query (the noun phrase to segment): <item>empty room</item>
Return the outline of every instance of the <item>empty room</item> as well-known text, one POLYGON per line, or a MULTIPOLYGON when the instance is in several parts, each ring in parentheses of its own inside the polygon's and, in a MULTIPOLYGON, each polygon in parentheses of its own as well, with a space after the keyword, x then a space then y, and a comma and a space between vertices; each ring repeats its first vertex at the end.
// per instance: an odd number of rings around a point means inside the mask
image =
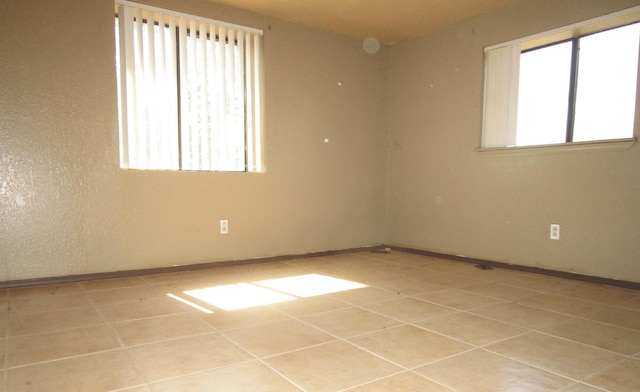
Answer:
POLYGON ((405 1, 165 0, 0 0, 0 392, 27 391, 489 391, 637 392, 640 388, 640 101, 640 0, 409 0, 405 1))

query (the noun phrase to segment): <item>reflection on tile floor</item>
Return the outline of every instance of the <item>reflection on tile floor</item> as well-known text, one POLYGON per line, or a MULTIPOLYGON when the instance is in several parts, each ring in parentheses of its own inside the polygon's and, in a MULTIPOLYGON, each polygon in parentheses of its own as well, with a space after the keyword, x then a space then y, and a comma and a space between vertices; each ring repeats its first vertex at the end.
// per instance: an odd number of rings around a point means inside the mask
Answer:
POLYGON ((49 286, 0 290, 0 391, 124 391, 132 392, 197 391, 601 391, 619 392, 640 390, 640 291, 500 269, 482 270, 472 265, 399 252, 385 254, 364 252, 349 254, 167 274, 49 286))

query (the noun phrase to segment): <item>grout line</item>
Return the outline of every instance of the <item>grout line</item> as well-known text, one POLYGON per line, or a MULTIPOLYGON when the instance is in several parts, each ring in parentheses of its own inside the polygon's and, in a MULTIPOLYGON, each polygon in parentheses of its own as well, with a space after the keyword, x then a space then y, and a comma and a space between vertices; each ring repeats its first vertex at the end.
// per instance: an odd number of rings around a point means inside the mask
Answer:
POLYGON ((487 352, 501 357, 524 365, 556 376, 578 383, 581 383, 582 381, 573 377, 559 373, 559 372, 549 368, 539 366, 518 358, 509 356, 495 351, 493 351, 488 348, 481 349, 487 352))
POLYGON ((137 363, 133 357, 131 353, 113 327, 112 323, 109 322, 91 297, 88 294, 89 302, 93 305, 94 309, 98 314, 105 324, 109 329, 118 342, 121 350, 123 350, 130 362, 138 373, 142 375, 142 376, 147 386, 150 380, 144 371, 137 363))
MULTIPOLYGON (((304 392, 304 389, 294 381, 269 364, 262 359, 267 359, 273 356, 269 356, 262 358, 259 357, 250 351, 240 344, 236 342, 225 334, 221 332, 218 333, 232 344, 239 348, 245 352, 249 355, 255 360, 275 373, 283 379, 289 383, 304 392)), ((280 355, 286 353, 279 353, 274 356, 280 355)), ((304 347, 307 348, 314 346, 304 347)), ((296 349, 292 351, 297 351, 296 349)))

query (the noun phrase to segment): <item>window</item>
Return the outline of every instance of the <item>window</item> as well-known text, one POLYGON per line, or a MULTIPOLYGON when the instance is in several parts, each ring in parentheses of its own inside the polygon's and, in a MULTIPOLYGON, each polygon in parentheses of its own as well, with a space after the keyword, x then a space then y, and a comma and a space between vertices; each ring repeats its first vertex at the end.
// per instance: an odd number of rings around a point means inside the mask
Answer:
POLYGON ((116 26, 120 139, 120 164, 122 168, 209 171, 262 171, 261 142, 261 31, 241 27, 156 8, 126 2, 117 5, 116 26))
POLYGON ((594 20, 551 32, 486 49, 484 126, 483 124, 482 148, 545 145, 633 138, 638 76, 638 55, 640 40, 640 7, 602 19, 594 20))

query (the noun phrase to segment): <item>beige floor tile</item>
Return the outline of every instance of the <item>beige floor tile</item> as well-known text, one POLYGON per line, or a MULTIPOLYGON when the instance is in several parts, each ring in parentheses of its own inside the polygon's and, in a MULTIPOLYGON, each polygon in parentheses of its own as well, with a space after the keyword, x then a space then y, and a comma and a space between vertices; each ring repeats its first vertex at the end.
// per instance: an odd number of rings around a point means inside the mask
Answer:
POLYGON ((285 263, 277 262, 270 262, 268 263, 262 263, 245 266, 245 272, 242 274, 243 282, 252 282, 271 279, 296 276, 309 273, 300 268, 294 267, 285 263))
POLYGON ((102 305, 129 302, 142 301, 154 298, 162 298, 166 296, 166 292, 161 290, 156 286, 145 285, 141 286, 135 286, 97 290, 86 292, 95 305, 102 305))
POLYGON ((14 314, 10 314, 9 319, 9 335, 13 336, 37 333, 50 332, 58 330, 103 324, 103 320, 94 308, 77 308, 55 311, 34 313, 14 314))
POLYGON ((9 332, 9 314, 7 313, 0 313, 0 339, 5 337, 8 336, 9 332))
POLYGON ((294 319, 285 319, 255 326, 225 331, 225 335, 248 351, 259 357, 264 357, 319 344, 334 340, 335 338, 319 330, 294 319))
POLYGON ((452 289, 443 290, 416 296, 415 298, 421 299, 441 305, 463 310, 469 310, 500 302, 503 302, 497 299, 471 293, 454 288, 452 289))
POLYGON ((301 391, 296 387, 287 381, 272 370, 256 361, 252 361, 220 368, 210 371, 155 384, 153 386, 155 392, 212 392, 216 391, 225 392, 240 391, 263 392, 288 392, 301 391))
POLYGON ((333 274, 329 274, 327 275, 373 286, 378 282, 400 279, 403 275, 400 269, 387 270, 359 267, 351 268, 342 271, 337 271, 333 274))
POLYGON ((4 314, 4 313, 8 312, 9 308, 9 289, 0 289, 0 315, 4 314))
POLYGON ((507 269, 495 269, 496 282, 509 286, 522 288, 536 291, 544 293, 551 293, 559 287, 566 285, 566 279, 553 277, 507 269))
POLYGON ((482 316, 499 320, 507 323, 511 323, 528 328, 539 328, 543 326, 568 320, 570 316, 530 307, 513 303, 497 303, 486 307, 472 310, 469 312, 482 316))
POLYGON ((9 304, 11 313, 30 313, 77 308, 86 307, 91 307, 92 303, 84 292, 74 292, 76 293, 57 294, 22 296, 11 299, 9 304))
POLYGON ((182 271, 180 272, 166 273, 145 275, 144 278, 148 283, 153 284, 181 281, 187 280, 198 279, 203 276, 201 272, 197 270, 192 271, 182 271))
POLYGON ((14 367, 41 362, 120 348, 117 338, 111 329, 105 325, 69 329, 49 333, 26 335, 11 337, 8 342, 8 367, 14 367))
POLYGON ((451 313, 456 312, 454 309, 444 307, 409 297, 405 297, 387 301, 362 305, 364 308, 383 315, 392 318, 406 322, 414 322, 440 316, 451 313))
POLYGON ((586 318, 606 323, 637 330, 640 330, 640 311, 614 307, 610 307, 584 316, 586 318))
POLYGON ((326 344, 283 354, 266 359, 267 363, 306 391, 310 392, 323 391, 337 391, 356 386, 397 373, 402 369, 378 357, 368 353, 348 343, 341 341, 337 341, 326 344))
POLYGON ((587 382, 591 384, 611 391, 620 392, 636 392, 640 390, 640 360, 634 359, 628 359, 599 374, 587 379, 587 382))
POLYGON ((436 271, 427 269, 428 267, 424 268, 417 268, 405 269, 404 273, 405 275, 414 279, 451 288, 459 288, 471 285, 480 284, 486 281, 456 274, 436 271))
POLYGON ((419 255, 415 255, 404 253, 398 252, 400 253, 395 253, 396 257, 391 260, 395 263, 403 266, 420 267, 424 267, 433 263, 441 261, 441 259, 424 256, 419 255))
MULTIPOLYGON (((7 364, 7 361, 5 360, 6 356, 7 344, 7 339, 2 338, 1 340, 0 338, 0 355, 2 356, 0 362, 0 369, 5 369, 7 364)), ((0 378, 0 384, 2 384, 2 382, 3 378, 0 378)))
POLYGON ((108 322, 114 322, 131 320, 180 313, 192 310, 185 305, 181 305, 178 301, 169 298, 160 297, 162 298, 142 298, 133 302, 126 302, 100 305, 96 306, 98 310, 108 322))
POLYGON ((374 287, 367 287, 358 289, 341 292, 330 294, 331 297, 341 300, 354 305, 360 305, 393 299, 400 297, 397 293, 374 287))
POLYGON ((562 389, 561 392, 602 392, 603 390, 599 388, 597 388, 584 384, 580 383, 576 383, 562 389))
POLYGON ((272 305, 271 307, 292 316, 297 317, 317 313, 329 311, 347 307, 349 306, 346 302, 340 301, 329 296, 320 296, 318 297, 300 298, 294 301, 290 301, 272 305))
POLYGON ((137 387, 122 389, 120 389, 116 392, 153 392, 150 387, 146 386, 138 386, 137 387))
POLYGON ((76 283, 71 283, 67 284, 53 285, 40 286, 36 286, 17 288, 9 289, 9 295, 10 299, 14 299, 31 296, 40 296, 72 293, 81 292, 82 288, 80 284, 76 283))
POLYGON ((396 375, 349 390, 351 392, 386 392, 391 391, 414 392, 422 392, 426 391, 433 392, 450 392, 453 390, 428 380, 412 372, 405 372, 398 375, 396 375))
POLYGON ((128 354, 123 350, 110 351, 28 366, 8 370, 6 385, 8 391, 16 392, 25 391, 41 391, 45 392, 56 391, 84 392, 89 391, 108 391, 144 384, 143 376, 135 367, 128 354))
POLYGON ((446 289, 447 287, 431 283, 405 278, 396 280, 376 282, 374 286, 394 292, 399 295, 414 296, 430 292, 446 289))
POLYGON ((554 335, 604 349, 627 355, 633 355, 640 352, 640 331, 583 319, 574 318, 564 322, 541 328, 541 331, 554 335))
POLYGON ((222 331, 232 329, 246 327, 283 319, 290 318, 286 314, 268 307, 255 307, 245 309, 230 311, 217 310, 212 314, 199 313, 198 316, 217 329, 222 331))
POLYGON ((495 342, 521 334, 527 331, 523 328, 513 325, 467 313, 456 313, 417 323, 417 325, 439 333, 459 339, 470 344, 481 346, 495 342))
POLYGON ((121 322, 112 324, 112 327, 125 346, 132 346, 156 342, 214 332, 214 328, 205 322, 194 313, 181 313, 169 315, 121 322))
POLYGON ((631 309, 640 311, 640 297, 635 299, 634 299, 620 303, 618 306, 631 309))
POLYGON ((483 350, 475 350, 416 369, 417 372, 435 381, 448 386, 457 391, 472 392, 506 392, 521 391, 532 392, 555 391, 568 384, 569 380, 559 376, 483 350))
POLYGON ((108 289, 123 288, 137 286, 144 286, 148 285, 148 283, 143 276, 136 276, 132 277, 95 280, 84 282, 79 283, 85 291, 103 290, 108 289))
POLYGON ((579 380, 590 375, 599 370, 615 364, 624 358, 623 356, 599 349, 570 341, 537 333, 530 333, 486 347, 489 350, 519 360, 528 364, 579 380))
POLYGON ((377 354, 404 367, 411 368, 471 349, 471 346, 429 331, 412 326, 407 325, 348 339, 353 343, 367 350, 377 354))
POLYGON ((169 341, 134 347, 128 349, 138 368, 142 370, 149 382, 154 382, 200 372, 249 360, 251 358, 248 354, 219 334, 210 334, 178 339, 169 341))
POLYGON ((303 317, 302 320, 311 324, 334 335, 345 338, 362 334, 386 329, 400 324, 400 322, 359 308, 351 307, 334 311, 303 317))
POLYGON ((574 297, 579 299, 612 305, 617 305, 640 297, 640 292, 637 290, 628 289, 602 285, 593 283, 567 281, 567 284, 558 287, 555 292, 562 295, 574 297))
POLYGON ((494 283, 483 283, 464 287, 463 290, 468 292, 493 298, 500 300, 513 301, 527 297, 529 297, 540 294, 539 292, 527 289, 494 283))
POLYGON ((606 305, 577 299, 570 297, 562 296, 555 294, 542 294, 537 296, 529 297, 518 300, 517 303, 528 306, 555 312, 571 315, 578 316, 604 309, 606 305))
POLYGON ((470 263, 458 261, 449 261, 441 260, 430 264, 424 268, 426 269, 440 272, 451 273, 476 279, 480 281, 491 281, 496 279, 496 269, 484 270, 477 268, 474 263, 470 263))

